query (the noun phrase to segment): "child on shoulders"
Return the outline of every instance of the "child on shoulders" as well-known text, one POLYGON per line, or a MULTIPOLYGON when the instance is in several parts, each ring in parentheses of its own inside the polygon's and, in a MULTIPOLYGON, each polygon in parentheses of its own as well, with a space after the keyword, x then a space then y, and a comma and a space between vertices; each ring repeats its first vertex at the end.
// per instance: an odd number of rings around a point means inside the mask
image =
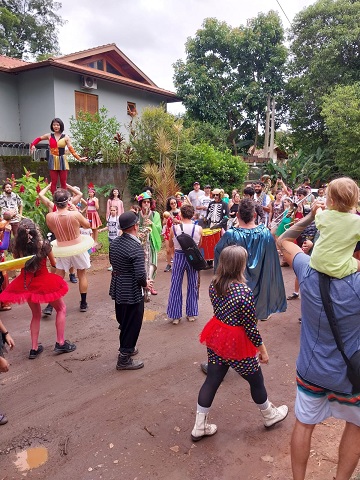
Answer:
POLYGON ((360 239, 360 217, 355 214, 359 199, 359 189, 356 183, 351 179, 347 177, 343 177, 334 180, 329 183, 327 190, 326 205, 327 209, 318 208, 315 218, 316 226, 320 233, 320 236, 314 247, 310 262, 310 266, 320 272, 336 278, 343 278, 360 270, 360 262, 353 257, 354 250, 357 243, 360 239))

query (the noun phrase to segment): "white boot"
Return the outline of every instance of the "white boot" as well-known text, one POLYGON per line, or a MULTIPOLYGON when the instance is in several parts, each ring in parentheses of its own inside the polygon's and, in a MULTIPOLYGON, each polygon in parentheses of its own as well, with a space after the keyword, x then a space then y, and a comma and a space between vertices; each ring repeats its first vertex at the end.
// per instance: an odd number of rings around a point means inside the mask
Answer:
POLYGON ((197 411, 195 424, 191 434, 191 437, 193 441, 198 441, 201 439, 205 436, 209 436, 214 435, 217 431, 217 426, 214 424, 208 424, 207 422, 207 418, 208 414, 206 413, 202 413, 198 412, 197 411))
POLYGON ((271 402, 270 405, 267 409, 263 410, 260 410, 264 418, 264 423, 265 427, 270 427, 275 424, 285 419, 288 413, 288 408, 285 404, 279 407, 275 407, 271 402))

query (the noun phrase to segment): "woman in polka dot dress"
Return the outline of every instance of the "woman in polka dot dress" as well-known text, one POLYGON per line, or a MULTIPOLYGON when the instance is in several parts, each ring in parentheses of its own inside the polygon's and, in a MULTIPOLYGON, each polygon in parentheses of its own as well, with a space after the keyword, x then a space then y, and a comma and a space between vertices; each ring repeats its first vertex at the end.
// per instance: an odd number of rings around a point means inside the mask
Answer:
POLYGON ((269 358, 266 349, 256 325, 256 315, 252 291, 246 286, 244 274, 247 260, 247 253, 244 247, 234 245, 224 248, 220 255, 217 270, 209 289, 210 298, 213 306, 214 316, 205 326, 200 335, 200 342, 206 344, 208 353, 208 366, 207 377, 199 392, 195 425, 191 434, 193 441, 197 441, 204 437, 215 434, 218 426, 207 423, 207 416, 215 395, 230 366, 249 383, 251 396, 253 400, 261 411, 265 426, 269 427, 281 421, 287 416, 288 407, 284 405, 277 408, 268 400, 260 363, 268 364, 269 358))

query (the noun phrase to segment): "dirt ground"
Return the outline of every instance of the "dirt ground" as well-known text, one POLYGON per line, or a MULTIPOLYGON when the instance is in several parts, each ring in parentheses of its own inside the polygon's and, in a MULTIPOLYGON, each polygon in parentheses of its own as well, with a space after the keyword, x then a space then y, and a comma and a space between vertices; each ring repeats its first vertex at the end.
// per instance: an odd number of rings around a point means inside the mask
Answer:
MULTIPOLYGON (((71 478, 78 480, 163 480, 287 480, 291 478, 289 447, 294 418, 295 380, 295 361, 298 349, 300 300, 289 302, 287 312, 275 315, 259 326, 270 355, 270 364, 263 369, 270 400, 276 405, 286 403, 290 410, 288 418, 271 429, 265 429, 259 412, 251 400, 247 384, 232 371, 228 373, 216 396, 211 412, 211 422, 218 424, 218 433, 197 443, 191 441, 190 435, 194 422, 198 391, 205 377, 198 366, 206 357, 206 348, 198 343, 198 335, 212 313, 207 291, 212 271, 201 272, 200 301, 200 316, 196 322, 190 323, 184 318, 177 327, 169 323, 165 315, 171 273, 164 273, 165 261, 160 259, 156 287, 159 293, 146 305, 145 318, 138 345, 145 368, 137 371, 116 371, 118 333, 113 304, 108 295, 110 274, 107 270, 107 257, 93 257, 89 278, 88 313, 79 313, 79 297, 77 285, 69 284, 70 290, 66 297, 67 315, 66 338, 76 342, 78 348, 73 354, 57 355, 53 353, 55 338, 54 317, 42 319, 40 338, 45 350, 40 357, 32 361, 27 359, 30 346, 29 322, 30 312, 27 305, 15 306, 11 311, 1 313, 1 317, 16 342, 16 349, 7 355, 12 370, 0 377, 0 410, 8 415, 9 423, 0 427, 0 480, 28 478, 57 480, 71 478), (41 466, 22 472, 17 462, 20 452, 34 447, 43 447, 49 459, 41 466)), ((332 479, 335 473, 338 441, 344 426, 341 422, 330 419, 315 429, 307 480, 332 479)), ((283 268, 287 294, 292 293, 294 274, 290 268, 283 268)))

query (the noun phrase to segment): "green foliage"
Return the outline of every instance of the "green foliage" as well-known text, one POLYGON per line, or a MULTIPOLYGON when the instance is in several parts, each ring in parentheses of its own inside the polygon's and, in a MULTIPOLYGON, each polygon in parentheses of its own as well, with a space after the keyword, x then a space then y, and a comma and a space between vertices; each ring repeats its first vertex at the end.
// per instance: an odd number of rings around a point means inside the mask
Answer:
POLYGON ((236 157, 232 155, 230 151, 222 152, 207 144, 188 145, 179 163, 176 174, 176 179, 181 186, 183 192, 187 193, 193 189, 193 182, 200 179, 202 185, 210 184, 213 188, 217 187, 222 188, 228 192, 235 188, 242 186, 248 172, 248 167, 241 157, 236 157))
POLYGON ((121 125, 115 117, 109 117, 107 108, 103 107, 97 113, 93 114, 86 112, 79 112, 77 120, 71 116, 70 123, 70 129, 75 149, 81 152, 81 154, 87 157, 90 163, 96 163, 100 161, 111 162, 130 163, 132 160, 133 151, 126 141, 123 135, 119 133, 121 125))
POLYGON ((21 197, 23 204, 23 215, 29 218, 38 224, 44 236, 48 231, 45 219, 48 209, 40 201, 37 194, 48 184, 44 181, 44 177, 34 177, 35 173, 28 171, 24 166, 24 174, 21 178, 15 179, 13 174, 10 179, 6 180, 13 184, 13 191, 21 197))
POLYGON ((115 185, 110 183, 100 187, 95 185, 94 186, 95 191, 98 196, 103 196, 107 197, 109 196, 112 189, 117 188, 115 185))
POLYGON ((2 0, 0 10, 0 54, 26 60, 39 55, 45 55, 52 52, 59 54, 58 35, 58 27, 63 25, 65 22, 61 16, 56 13, 61 7, 61 3, 51 0, 2 0))
POLYGON ((339 169, 342 175, 347 175, 359 180, 360 178, 360 82, 345 86, 339 85, 334 88, 331 93, 323 97, 322 115, 325 121, 326 130, 329 138, 329 143, 334 154, 335 162, 339 169))
POLYGON ((325 95, 329 94, 335 85, 349 85, 360 80, 360 2, 351 0, 318 0, 314 4, 303 10, 295 17, 290 32, 291 50, 291 60, 289 64, 289 79, 287 85, 287 96, 290 115, 290 121, 296 146, 309 153, 320 147, 324 148, 328 142, 327 134, 321 111, 325 95))
POLYGON ((165 149, 163 145, 159 145, 159 134, 167 138, 167 157, 176 162, 177 156, 184 140, 184 132, 182 126, 182 120, 166 112, 163 106, 159 107, 148 107, 144 109, 141 116, 132 123, 130 131, 130 142, 135 151, 135 155, 138 162, 144 164, 148 162, 153 163, 159 163, 160 159, 160 151, 165 149))
POLYGON ((238 140, 253 139, 257 133, 260 122, 264 120, 264 112, 268 94, 276 95, 281 91, 283 84, 283 73, 287 52, 283 44, 283 29, 278 15, 271 11, 266 14, 259 14, 256 18, 249 20, 246 26, 232 28, 224 22, 211 18, 205 19, 202 29, 198 30, 195 37, 188 40, 186 44, 186 61, 178 60, 174 66, 175 71, 174 80, 178 95, 181 96, 191 118, 219 126, 228 131, 228 138, 235 153, 238 140))
POLYGON ((272 159, 264 166, 264 173, 269 174, 273 182, 275 181, 277 176, 281 175, 286 184, 293 188, 295 188, 302 183, 303 183, 306 178, 310 178, 311 184, 313 185, 327 182, 338 175, 339 173, 338 169, 333 159, 329 158, 328 151, 318 148, 314 154, 308 154, 301 150, 294 154, 290 155, 288 159, 280 163, 274 163, 272 159))

